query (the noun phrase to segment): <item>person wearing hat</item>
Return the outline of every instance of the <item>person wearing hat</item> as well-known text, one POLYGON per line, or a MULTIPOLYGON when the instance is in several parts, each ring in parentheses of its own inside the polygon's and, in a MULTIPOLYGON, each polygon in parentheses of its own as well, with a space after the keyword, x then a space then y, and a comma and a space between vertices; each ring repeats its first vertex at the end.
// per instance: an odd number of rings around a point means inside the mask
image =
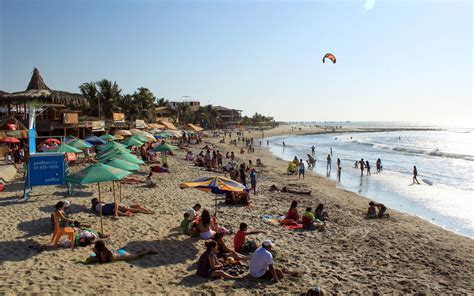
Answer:
POLYGON ((250 273, 253 278, 262 279, 271 279, 276 282, 283 278, 283 274, 281 270, 274 267, 273 257, 270 251, 272 248, 273 244, 270 240, 266 240, 262 242, 262 246, 255 251, 250 262, 249 267, 250 273))

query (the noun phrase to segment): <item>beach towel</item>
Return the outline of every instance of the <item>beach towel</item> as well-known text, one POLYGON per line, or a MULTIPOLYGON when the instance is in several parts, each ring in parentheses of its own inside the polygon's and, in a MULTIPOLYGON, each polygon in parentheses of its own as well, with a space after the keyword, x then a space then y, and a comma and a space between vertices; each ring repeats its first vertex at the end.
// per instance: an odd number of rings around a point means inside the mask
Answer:
POLYGON ((276 215, 264 214, 262 217, 263 221, 266 223, 274 225, 280 225, 284 228, 290 230, 294 230, 299 229, 303 227, 303 225, 298 223, 288 224, 283 224, 282 226, 281 222, 287 217, 280 215, 276 215))

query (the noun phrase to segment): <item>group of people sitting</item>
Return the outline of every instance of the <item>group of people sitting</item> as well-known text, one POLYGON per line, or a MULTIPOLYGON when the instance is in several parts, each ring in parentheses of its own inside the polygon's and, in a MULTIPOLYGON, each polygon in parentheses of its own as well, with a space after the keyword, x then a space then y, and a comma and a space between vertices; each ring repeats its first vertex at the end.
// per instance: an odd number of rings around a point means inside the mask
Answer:
POLYGON ((366 218, 369 219, 384 218, 388 218, 389 216, 390 215, 385 213, 387 209, 386 208, 383 203, 376 203, 372 201, 370 202, 369 203, 369 207, 367 211, 366 218))
POLYGON ((295 223, 302 224, 304 229, 313 230, 322 230, 326 227, 325 221, 329 220, 329 215, 324 209, 323 204, 319 204, 316 208, 313 215, 312 207, 307 207, 305 211, 302 216, 300 216, 297 209, 298 203, 297 201, 292 201, 289 209, 285 219, 282 220, 282 224, 290 225, 295 223))

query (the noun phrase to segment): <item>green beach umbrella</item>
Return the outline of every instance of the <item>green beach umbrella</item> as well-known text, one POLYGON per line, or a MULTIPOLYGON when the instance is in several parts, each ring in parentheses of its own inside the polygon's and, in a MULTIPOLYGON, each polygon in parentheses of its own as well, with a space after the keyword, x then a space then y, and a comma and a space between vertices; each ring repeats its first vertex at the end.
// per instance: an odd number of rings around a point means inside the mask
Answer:
POLYGON ((127 153, 118 153, 112 157, 118 159, 119 159, 136 164, 144 164, 143 160, 142 160, 131 154, 127 153))
POLYGON ((119 139, 114 136, 110 134, 105 134, 99 137, 102 139, 108 141, 113 141, 119 139))
POLYGON ((158 135, 162 138, 166 138, 171 137, 171 135, 165 132, 160 133, 158 135))
POLYGON ((83 149, 92 148, 93 146, 93 145, 81 139, 76 139, 74 140, 73 140, 66 144, 68 144, 68 145, 78 149, 83 149))
POLYGON ((129 138, 132 138, 139 141, 146 143, 146 142, 151 141, 148 138, 142 135, 138 134, 135 134, 129 138))
POLYGON ((143 146, 144 144, 144 142, 133 137, 136 137, 134 136, 133 136, 122 142, 122 144, 128 147, 131 146, 143 146))
MULTIPOLYGON (((132 173, 128 171, 124 170, 111 166, 103 164, 93 164, 78 172, 74 174, 68 176, 64 178, 65 181, 70 183, 77 184, 84 184, 97 183, 98 187, 99 203, 102 204, 101 199, 100 182, 119 181, 132 173)), ((115 207, 115 215, 117 215, 117 210, 118 210, 115 193, 115 183, 113 183, 113 191, 115 207)), ((100 211, 100 223, 101 231, 103 234, 102 208, 100 211)))
POLYGON ((157 146, 152 149, 153 152, 172 151, 173 150, 179 149, 178 147, 165 143, 157 146))
POLYGON ((110 159, 106 159, 100 160, 100 162, 105 164, 111 166, 121 169, 129 171, 138 171, 140 168, 138 164, 131 163, 120 159, 112 158, 108 158, 110 159))
POLYGON ((114 158, 116 155, 121 154, 130 154, 131 156, 131 152, 129 151, 123 151, 119 149, 112 149, 114 150, 110 150, 105 153, 98 156, 98 159, 114 158))
POLYGON ((67 144, 63 143, 58 147, 49 150, 54 152, 71 153, 79 153, 83 151, 79 149, 71 146, 67 144))
POLYGON ((126 146, 117 142, 112 141, 110 142, 109 142, 105 144, 97 146, 97 148, 100 152, 101 151, 108 149, 110 147, 120 147, 124 148, 126 146))
POLYGON ((130 153, 131 151, 127 148, 123 146, 111 146, 99 152, 100 155, 102 155, 110 152, 113 151, 127 152, 130 153))

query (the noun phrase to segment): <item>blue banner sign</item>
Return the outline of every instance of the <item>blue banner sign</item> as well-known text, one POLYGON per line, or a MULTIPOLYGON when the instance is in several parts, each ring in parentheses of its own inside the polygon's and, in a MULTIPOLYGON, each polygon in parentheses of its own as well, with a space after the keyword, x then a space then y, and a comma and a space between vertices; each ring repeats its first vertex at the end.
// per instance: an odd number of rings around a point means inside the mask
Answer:
POLYGON ((31 155, 28 164, 28 168, 27 177, 28 187, 36 186, 59 185, 64 185, 65 169, 65 165, 64 154, 60 153, 41 153, 31 155))

